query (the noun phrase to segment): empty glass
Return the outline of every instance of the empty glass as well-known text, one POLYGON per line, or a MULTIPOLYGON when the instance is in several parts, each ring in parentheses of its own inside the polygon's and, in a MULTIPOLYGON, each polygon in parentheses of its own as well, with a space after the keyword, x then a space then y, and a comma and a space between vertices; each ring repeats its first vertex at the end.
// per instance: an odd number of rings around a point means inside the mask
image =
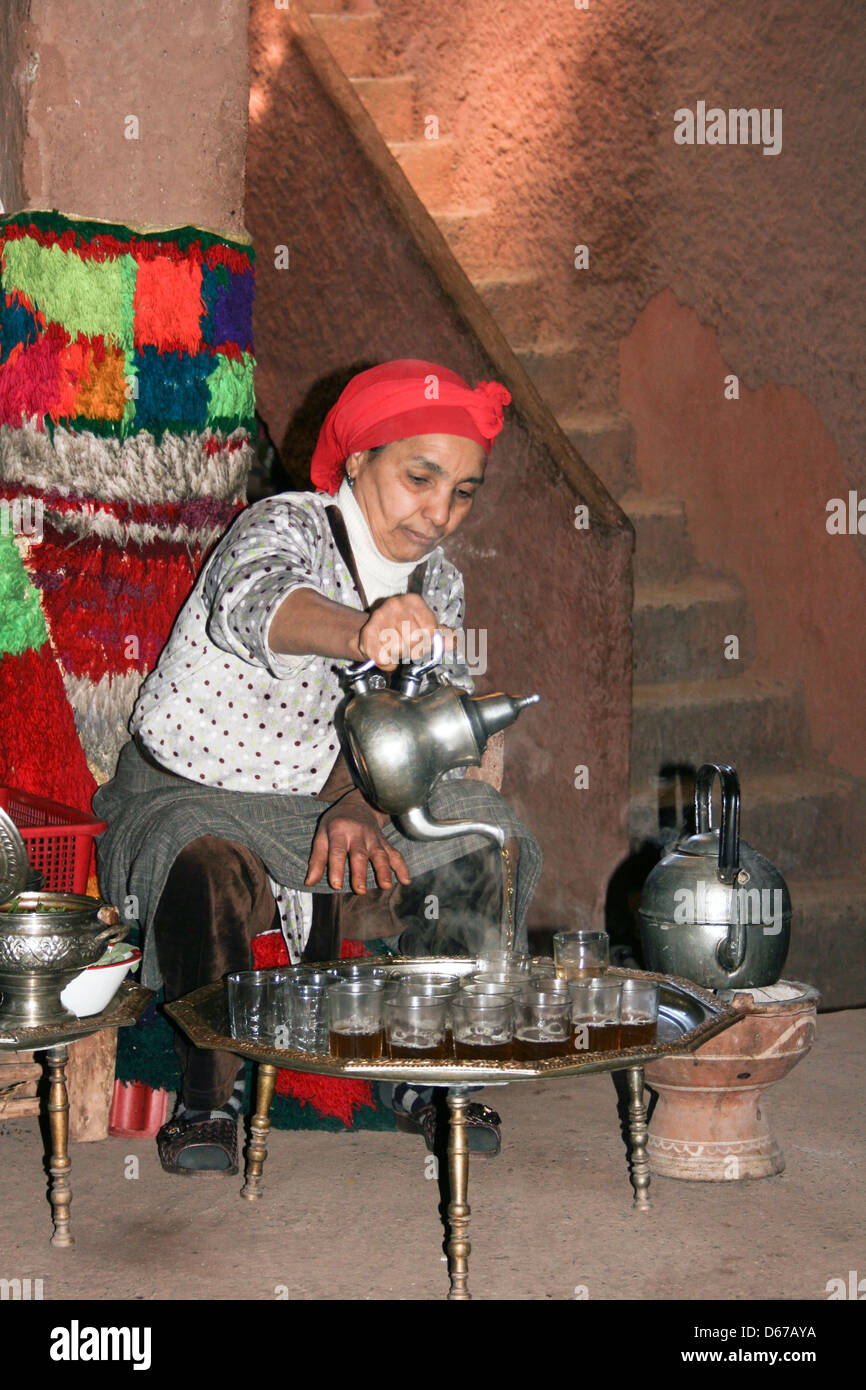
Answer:
POLYGON ((309 984, 304 980, 293 980, 288 988, 289 1010, 288 1047, 307 1053, 329 1053, 329 1032, 326 988, 322 985, 309 984))
POLYGON ((556 967, 553 957, 547 956, 531 957, 530 968, 530 974, 531 978, 550 977, 556 976, 556 967))
POLYGON ((329 1044, 331 1053, 342 1059, 379 1058, 383 1055, 385 980, 368 978, 337 981, 327 989, 327 1003, 329 1026, 329 1044))
POLYGON ((499 949, 495 949, 482 952, 477 957, 476 969, 478 973, 491 973, 511 975, 528 975, 530 970, 531 958, 528 954, 515 953, 499 949))
POLYGON ((449 1054, 446 1038, 448 999, 440 996, 399 993, 395 996, 386 999, 384 1009, 386 1038, 391 1058, 444 1060, 449 1054))
POLYGON ((385 969, 374 964, 371 957, 368 962, 363 958, 341 961, 338 966, 332 968, 335 977, 339 980, 351 980, 386 979, 388 973, 385 969))
POLYGON ((277 1036, 285 1037, 289 1022, 289 998, 288 991, 293 976, 287 971, 268 969, 237 972, 226 976, 226 983, 230 1030, 230 1035, 235 1038, 279 1044, 277 1036))
POLYGON ((305 966, 296 967, 295 975, 299 982, 306 984, 318 986, 325 989, 332 983, 340 978, 337 971, 333 969, 323 970, 313 965, 305 966))
POLYGON ((456 994, 460 987, 460 980, 459 976, 426 972, 415 974, 409 973, 393 976, 389 979, 388 984, 396 984, 404 989, 410 994, 419 994, 436 995, 447 998, 456 994))
POLYGON ((460 1058, 473 1058, 494 1061, 511 1059, 512 1053, 513 1021, 514 1013, 513 999, 508 995, 478 994, 463 989, 450 1003, 455 1057, 460 1058))
POLYGON ((489 973, 479 973, 474 975, 462 984, 460 992, 495 994, 514 997, 521 993, 528 987, 529 977, 523 975, 511 976, 489 973))
POLYGON ((557 933, 554 937, 554 956, 557 975, 568 980, 588 979, 600 975, 607 970, 609 963, 609 937, 605 931, 579 931, 570 933, 557 933))
POLYGON ((659 999, 659 982, 626 978, 622 982, 620 1037, 619 1044, 621 1048, 650 1045, 656 1042, 659 999))
POLYGON ((566 979, 553 976, 530 977, 525 990, 538 995, 545 994, 562 995, 569 998, 570 982, 566 979))
POLYGON ((619 1036, 622 981, 608 977, 600 977, 587 980, 571 982, 570 989, 572 1004, 572 1048, 578 1052, 594 1052, 616 1050, 620 1047, 619 1036))

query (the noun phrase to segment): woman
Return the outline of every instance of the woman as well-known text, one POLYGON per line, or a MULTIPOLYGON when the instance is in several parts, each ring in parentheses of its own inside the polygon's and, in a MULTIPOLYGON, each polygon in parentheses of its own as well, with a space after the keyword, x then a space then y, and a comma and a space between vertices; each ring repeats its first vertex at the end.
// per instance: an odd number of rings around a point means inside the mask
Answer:
MULTIPOLYGON (((388 672, 442 631, 454 680, 471 689, 471 678, 454 654, 464 609, 462 577, 439 548, 471 511, 509 395, 497 382, 470 388, 459 376, 433 363, 404 360, 383 364, 353 378, 325 419, 311 464, 316 493, 288 493, 265 499, 243 511, 206 562, 156 665, 141 687, 114 780, 96 792, 93 809, 110 824, 98 847, 101 884, 111 900, 130 904, 144 931, 143 983, 164 986, 167 1001, 249 965, 249 942, 276 923, 282 927, 293 962, 329 954, 313 949, 334 894, 351 892, 361 906, 375 893, 401 949, 430 950, 430 927, 420 906, 435 893, 467 910, 469 928, 498 921, 502 879, 491 873, 491 850, 478 835, 433 843, 408 841, 354 789, 341 758, 334 724, 345 663, 369 659, 388 672)), ((158 1137, 161 1162, 169 1172, 237 1171, 236 1120, 242 1096, 236 1055, 198 1049, 178 1038, 183 1080, 177 1115, 158 1137)), ((525 944, 526 910, 541 868, 538 846, 498 794, 483 782, 443 778, 430 799, 438 818, 493 820, 504 828, 518 864, 515 898, 516 942, 525 944)), ((465 923, 455 943, 439 928, 433 945, 469 949, 465 923)))

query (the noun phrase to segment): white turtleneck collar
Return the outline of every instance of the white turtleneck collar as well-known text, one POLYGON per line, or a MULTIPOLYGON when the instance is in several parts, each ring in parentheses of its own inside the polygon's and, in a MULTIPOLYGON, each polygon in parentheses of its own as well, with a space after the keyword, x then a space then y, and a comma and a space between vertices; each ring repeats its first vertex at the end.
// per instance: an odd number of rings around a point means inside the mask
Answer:
POLYGON ((344 478, 335 499, 344 519, 349 540, 368 603, 372 603, 380 598, 406 592, 408 580, 417 565, 428 558, 432 551, 416 560, 405 562, 397 562, 384 557, 376 546, 365 518, 348 482, 344 478))

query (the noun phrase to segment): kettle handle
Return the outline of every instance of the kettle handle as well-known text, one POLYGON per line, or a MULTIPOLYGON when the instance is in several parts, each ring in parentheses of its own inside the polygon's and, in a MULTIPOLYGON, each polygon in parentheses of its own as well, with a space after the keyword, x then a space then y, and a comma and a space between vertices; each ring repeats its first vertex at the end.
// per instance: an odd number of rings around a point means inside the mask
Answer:
POLYGON ((705 833, 712 829, 712 809, 711 794, 715 775, 719 777, 721 789, 721 819, 719 839, 718 874, 722 883, 731 884, 735 881, 739 872, 739 832, 740 788, 737 774, 732 765, 706 763, 699 768, 695 780, 695 813, 696 829, 699 834, 705 833))

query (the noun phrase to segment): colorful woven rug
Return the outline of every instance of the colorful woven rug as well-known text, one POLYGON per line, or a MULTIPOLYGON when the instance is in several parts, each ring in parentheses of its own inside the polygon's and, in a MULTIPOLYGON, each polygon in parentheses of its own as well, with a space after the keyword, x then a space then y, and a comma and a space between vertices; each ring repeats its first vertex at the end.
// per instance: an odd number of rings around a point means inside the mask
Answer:
POLYGON ((141 678, 152 668, 207 551, 244 503, 244 484, 253 456, 250 434, 254 424, 252 332, 253 248, 192 227, 155 232, 31 211, 0 218, 0 600, 0 696, 19 693, 0 702, 0 777, 19 788, 85 808, 97 784, 111 777, 141 678))

